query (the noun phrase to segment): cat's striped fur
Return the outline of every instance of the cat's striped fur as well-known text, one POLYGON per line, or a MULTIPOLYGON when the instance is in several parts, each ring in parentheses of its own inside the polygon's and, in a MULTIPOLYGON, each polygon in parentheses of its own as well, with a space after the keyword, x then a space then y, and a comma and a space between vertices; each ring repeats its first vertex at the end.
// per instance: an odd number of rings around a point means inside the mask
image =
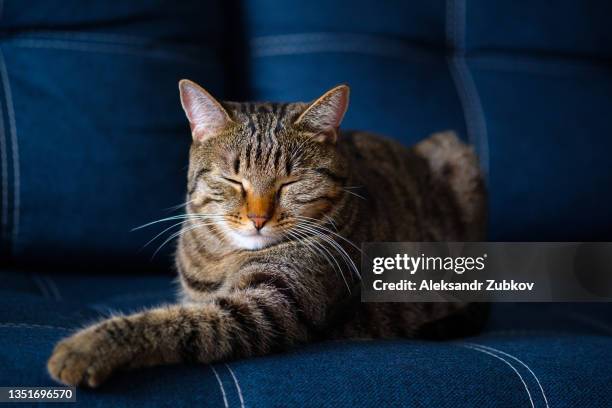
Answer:
POLYGON ((190 361, 209 362, 266 354, 311 341, 333 337, 416 337, 459 336, 477 328, 483 317, 463 304, 359 303, 359 277, 352 264, 360 265, 359 244, 369 241, 465 241, 482 239, 485 216, 485 192, 474 153, 451 133, 435 134, 409 150, 388 139, 361 132, 336 133, 348 102, 348 87, 336 87, 312 104, 218 103, 194 83, 182 82, 182 102, 190 121, 194 140, 191 148, 186 215, 175 258, 182 288, 182 303, 127 316, 117 316, 84 330, 58 344, 47 366, 52 376, 63 383, 97 386, 116 369, 190 361))

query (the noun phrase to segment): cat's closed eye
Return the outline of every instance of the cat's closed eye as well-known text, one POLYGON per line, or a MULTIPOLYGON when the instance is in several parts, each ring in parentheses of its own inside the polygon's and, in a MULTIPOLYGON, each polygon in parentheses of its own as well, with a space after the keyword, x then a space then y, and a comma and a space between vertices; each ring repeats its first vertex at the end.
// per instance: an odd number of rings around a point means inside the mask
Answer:
POLYGON ((300 181, 299 179, 295 179, 295 180, 288 181, 281 183, 278 189, 279 189, 279 191, 291 185, 299 182, 300 181))
POLYGON ((286 188, 297 183, 302 180, 296 179, 295 180, 285 181, 278 185, 276 193, 277 198, 280 198, 281 194, 286 190, 286 188))
POLYGON ((238 186, 243 187, 243 182, 239 180, 227 177, 222 177, 222 179, 230 183, 231 184, 238 186))

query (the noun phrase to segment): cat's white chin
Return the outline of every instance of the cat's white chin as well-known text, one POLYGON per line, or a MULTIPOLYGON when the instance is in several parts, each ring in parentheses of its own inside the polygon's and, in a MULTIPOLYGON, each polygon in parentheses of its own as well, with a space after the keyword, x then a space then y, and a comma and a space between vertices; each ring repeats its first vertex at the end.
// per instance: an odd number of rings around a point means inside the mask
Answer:
POLYGON ((277 242, 278 238, 274 236, 262 235, 263 234, 244 235, 235 231, 228 230, 227 234, 234 245, 242 249, 252 250, 256 250, 264 248, 273 244, 277 242))

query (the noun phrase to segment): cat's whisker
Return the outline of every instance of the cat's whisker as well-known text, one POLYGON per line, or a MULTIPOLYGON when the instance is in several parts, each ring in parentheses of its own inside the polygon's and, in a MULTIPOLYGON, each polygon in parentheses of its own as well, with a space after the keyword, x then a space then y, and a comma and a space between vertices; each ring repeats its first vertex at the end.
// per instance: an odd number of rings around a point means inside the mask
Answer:
POLYGON ((209 223, 199 223, 192 226, 186 228, 182 228, 177 232, 174 233, 169 237, 158 247, 154 253, 153 252, 152 258, 154 258, 159 251, 168 243, 170 242, 177 237, 185 233, 195 229, 200 228, 205 226, 214 225, 216 224, 216 222, 213 222, 209 223))
POLYGON ((315 241, 309 243, 308 250, 311 254, 312 253, 316 258, 318 253, 332 269, 335 272, 336 276, 340 277, 344 282, 346 286, 349 293, 351 292, 350 286, 348 284, 345 278, 341 268, 339 267, 337 262, 333 256, 325 254, 320 248, 323 247, 315 241))
MULTIPOLYGON (((226 245, 228 241, 226 235, 221 233, 216 236, 216 237, 221 244, 226 245)), ((219 229, 219 222, 215 222, 210 224, 204 225, 212 228, 209 229, 214 229, 216 226, 217 230, 216 228, 217 232, 219 229)), ((202 240, 202 244, 198 245, 198 250, 200 250, 206 247, 206 240, 202 240)))
MULTIPOLYGON (((214 217, 209 215, 203 216, 203 217, 198 214, 181 214, 183 215, 173 217, 169 217, 166 219, 162 219, 165 221, 171 218, 175 219, 181 219, 183 220, 170 226, 166 228, 156 235, 145 244, 142 248, 143 249, 145 248, 165 233, 178 226, 182 228, 184 224, 194 220, 217 221, 220 219, 226 219, 227 222, 226 216, 220 215, 215 215, 214 217)), ((153 254, 155 255, 161 248, 160 248, 153 254)), ((177 231, 180 233, 181 230, 177 231)))
MULTIPOLYGON (((328 243, 329 245, 339 253, 347 267, 355 271, 356 275, 360 278, 359 272, 356 266, 350 257, 342 247, 332 238, 319 231, 310 228, 304 225, 297 224, 294 228, 304 231, 309 232, 314 235, 328 243)), ((344 275, 341 271, 343 277, 344 279, 344 275)), ((326 250, 326 252, 330 252, 326 250)), ((331 257, 335 260, 335 258, 331 257)))
POLYGON ((156 235, 143 246, 143 249, 149 245, 158 238, 168 231, 175 227, 180 225, 181 226, 185 223, 189 221, 190 220, 185 220, 174 224, 171 226, 165 229, 156 235))
POLYGON ((194 199, 193 199, 183 203, 169 207, 165 208, 164 211, 172 212, 182 208, 196 200, 194 199))
POLYGON ((314 254, 313 248, 321 255, 332 268, 336 273, 337 275, 341 276, 347 287, 350 294, 351 292, 350 285, 349 285, 339 264, 333 255, 324 246, 319 243, 315 241, 309 241, 310 237, 306 235, 298 230, 295 230, 289 233, 294 234, 301 238, 300 242, 306 245, 313 254, 314 254))
POLYGON ((325 231, 341 239, 349 244, 354 248, 360 252, 362 254, 363 254, 362 249, 354 243, 348 239, 341 235, 319 224, 314 223, 307 217, 296 215, 295 218, 302 220, 306 224, 310 223, 311 226, 316 227, 325 231))
POLYGON ((309 237, 298 231, 293 230, 295 231, 287 231, 281 235, 285 236, 287 236, 290 238, 290 242, 292 242, 299 245, 306 245, 306 249, 310 252, 314 254, 316 256, 312 248, 312 242, 309 241, 309 237))
POLYGON ((160 223, 168 221, 171 221, 179 219, 197 219, 208 218, 221 217, 225 217, 224 215, 216 214, 182 214, 160 219, 141 225, 132 229, 131 232, 138 230, 160 223))
POLYGON ((316 224, 309 224, 303 220, 301 221, 306 223, 305 224, 322 232, 331 234, 332 235, 339 238, 350 245, 358 251, 363 255, 363 252, 361 248, 356 245, 351 241, 339 234, 323 226, 316 224))
POLYGON ((178 215, 164 218, 160 219, 135 227, 131 229, 132 232, 163 222, 189 218, 191 216, 184 214, 180 215, 178 215))
POLYGON ((326 219, 333 227, 336 231, 337 232, 339 231, 337 226, 334 221, 331 217, 325 214, 323 214, 323 218, 324 216, 326 219))
MULTIPOLYGON (((313 245, 318 251, 318 252, 322 254, 326 260, 332 267, 338 276, 339 275, 341 277, 345 284, 349 293, 351 293, 351 289, 345 276, 344 272, 342 268, 336 259, 326 247, 320 242, 313 240, 313 245), (329 256, 321 252, 319 248, 323 249, 329 256), (329 258, 333 259, 334 264, 329 260, 329 258), (337 270, 333 265, 337 266, 337 270)), ((346 265, 346 262, 343 258, 343 260, 346 265)))
POLYGON ((366 200, 366 198, 362 196, 361 195, 354 192, 346 189, 347 188, 343 188, 343 191, 350 194, 355 196, 363 200, 366 200))
MULTIPOLYGON (((313 224, 320 225, 316 223, 321 220, 312 217, 302 216, 297 215, 293 217, 304 220, 308 220, 312 221, 313 224)), ((328 216, 327 215, 323 215, 328 221, 329 224, 333 226, 336 231, 338 230, 335 224, 332 219, 328 216)))
MULTIPOLYGON (((339 252, 341 256, 343 256, 345 262, 348 262, 348 266, 354 270, 357 276, 361 279, 359 271, 352 259, 341 245, 331 237, 324 233, 311 227, 305 224, 299 225, 298 223, 297 227, 309 230, 313 233, 317 233, 331 245, 339 252)), ((325 231, 333 233, 334 232, 327 229, 324 229, 325 231)), ((334 234, 340 237, 340 235, 334 234)))

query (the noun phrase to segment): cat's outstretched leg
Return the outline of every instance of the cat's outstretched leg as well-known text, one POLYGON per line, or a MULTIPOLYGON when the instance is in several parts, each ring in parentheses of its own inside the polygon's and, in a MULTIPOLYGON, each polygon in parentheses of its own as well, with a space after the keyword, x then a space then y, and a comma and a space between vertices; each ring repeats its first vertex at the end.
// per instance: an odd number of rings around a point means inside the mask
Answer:
POLYGON ((65 384, 97 387, 116 370, 191 361, 206 363, 237 357, 245 357, 269 353, 308 339, 309 325, 316 320, 315 316, 304 316, 304 310, 310 306, 300 307, 300 303, 306 300, 285 276, 263 273, 249 276, 248 288, 217 296, 209 303, 192 306, 171 306, 157 308, 133 315, 114 317, 82 330, 60 342, 55 348, 48 362, 48 371, 54 379, 65 384))

